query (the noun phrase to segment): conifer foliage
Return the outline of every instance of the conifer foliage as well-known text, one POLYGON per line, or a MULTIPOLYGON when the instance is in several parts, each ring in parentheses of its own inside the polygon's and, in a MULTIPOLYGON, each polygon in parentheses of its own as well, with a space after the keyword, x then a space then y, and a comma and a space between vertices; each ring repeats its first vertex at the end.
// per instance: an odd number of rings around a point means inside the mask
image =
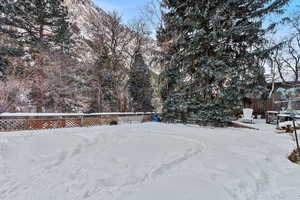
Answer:
POLYGON ((153 107, 151 103, 153 91, 151 84, 149 67, 145 64, 143 57, 138 51, 135 55, 133 65, 129 75, 129 92, 132 99, 132 107, 135 112, 148 112, 153 111, 153 107))
POLYGON ((61 47, 68 45, 70 41, 69 25, 67 15, 67 11, 63 4, 63 0, 26 0, 18 1, 2 0, 0 6, 0 33, 5 34, 14 39, 22 46, 29 47, 33 50, 37 50, 61 47))
POLYGON ((264 29, 262 25, 264 17, 272 13, 281 13, 284 6, 289 0, 256 0, 252 1, 238 0, 163 0, 162 5, 166 11, 163 16, 164 24, 158 31, 158 40, 161 44, 164 54, 165 69, 161 77, 163 85, 161 93, 164 101, 163 115, 166 121, 179 122, 192 122, 204 125, 222 125, 231 120, 234 109, 240 109, 242 99, 247 96, 259 93, 263 89, 258 83, 263 73, 263 66, 258 63, 267 55, 267 50, 262 48, 265 41, 264 37, 267 31, 273 28, 274 23, 264 29))

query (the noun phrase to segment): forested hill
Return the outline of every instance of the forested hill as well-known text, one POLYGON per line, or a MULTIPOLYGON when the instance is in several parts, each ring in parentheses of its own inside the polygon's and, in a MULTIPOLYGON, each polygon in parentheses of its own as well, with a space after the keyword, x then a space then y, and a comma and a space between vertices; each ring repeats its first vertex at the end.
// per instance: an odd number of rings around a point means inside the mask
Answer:
MULTIPOLYGON (((142 27, 144 22, 136 20, 132 20, 129 24, 123 24, 120 13, 107 13, 102 9, 94 4, 91 0, 65 0, 65 4, 68 10, 68 15, 70 19, 74 33, 77 37, 77 46, 83 50, 82 53, 87 53, 91 47, 90 42, 93 43, 93 32, 96 28, 99 32, 101 28, 109 34, 110 29, 117 28, 112 26, 119 26, 123 33, 119 33, 115 30, 114 34, 118 34, 125 37, 127 42, 131 43, 129 46, 130 49, 134 49, 134 41, 136 36, 136 32, 140 33, 142 37, 149 33, 146 27, 142 27), (96 27, 96 25, 103 26, 102 28, 96 27), (116 16, 117 20, 111 19, 111 17, 115 18, 116 16)), ((144 40, 143 44, 145 60, 148 65, 152 71, 158 74, 161 70, 161 66, 156 62, 154 62, 155 58, 155 55, 152 55, 152 50, 155 50, 156 46, 156 42, 148 37, 147 36, 144 40)), ((122 43, 121 38, 115 38, 121 43, 122 43)))
MULTIPOLYGON (((63 4, 66 9, 66 15, 69 26, 67 31, 70 32, 70 44, 67 49, 63 48, 63 52, 57 51, 57 47, 36 52, 26 52, 22 55, 1 54, 0 74, 1 76, 0 91, 5 97, 0 106, 0 112, 87 112, 140 111, 140 109, 151 108, 147 105, 141 106, 137 104, 154 104, 155 109, 160 107, 156 79, 160 69, 156 55, 157 49, 155 41, 149 39, 147 30, 143 22, 137 20, 125 25, 118 13, 107 13, 97 6, 90 0, 63 0, 63 4), (147 99, 137 100, 133 98, 135 92, 130 85, 130 74, 137 74, 133 71, 139 68, 144 66, 144 72, 134 78, 146 81, 149 75, 151 84, 145 83, 139 93, 147 99), (142 55, 142 62, 136 56, 142 55)), ((6 48, 8 43, 10 47, 15 47, 16 40, 9 35, 2 32, 0 36, 0 44, 2 49, 6 48)), ((41 26, 35 23, 33 13, 27 16, 21 16, 26 20, 31 20, 31 26, 41 26)), ((16 23, 15 27, 10 25, 10 29, 25 31, 21 25, 16 23)), ((44 31, 45 36, 51 35, 46 27, 44 31)), ((63 6, 56 2, 55 6, 63 6)), ((11 13, 5 13, 3 18, 11 13)), ((6 8, 4 3, 1 9, 6 8)), ((61 43, 65 45, 65 40, 61 43)))

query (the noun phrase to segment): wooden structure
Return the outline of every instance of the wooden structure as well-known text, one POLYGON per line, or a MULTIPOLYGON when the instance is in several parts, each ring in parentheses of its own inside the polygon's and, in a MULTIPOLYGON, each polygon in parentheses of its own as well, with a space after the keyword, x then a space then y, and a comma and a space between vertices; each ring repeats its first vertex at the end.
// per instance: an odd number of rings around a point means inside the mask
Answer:
POLYGON ((267 111, 280 111, 281 109, 281 107, 285 107, 288 105, 283 103, 281 104, 275 104, 273 99, 251 99, 251 103, 245 104, 244 103, 244 107, 248 108, 252 108, 253 110, 253 114, 256 115, 261 115, 265 116, 267 111))
POLYGON ((266 114, 266 123, 269 124, 276 122, 277 124, 278 119, 277 115, 281 112, 275 111, 267 111, 266 114))
MULTIPOLYGON (((262 98, 245 98, 244 101, 244 108, 252 108, 253 110, 253 114, 256 115, 260 115, 265 116, 267 111, 280 111, 282 107, 287 107, 287 103, 281 102, 283 103, 275 103, 275 101, 277 97, 277 89, 280 88, 288 89, 296 87, 300 87, 300 82, 290 82, 284 83, 280 82, 276 82, 274 92, 271 99, 267 98, 268 97, 262 98)), ((269 83, 267 86, 268 89, 271 90, 272 85, 269 83)), ((296 107, 300 107, 300 103, 299 105, 296 107)))
POLYGON ((107 125, 111 123, 111 122, 124 123, 146 122, 151 120, 151 113, 106 113, 84 114, 67 114, 45 113, 35 113, 37 114, 30 113, 26 114, 18 113, 9 113, 5 114, 0 114, 0 131, 11 131, 28 130, 51 129, 62 128, 85 127, 90 127, 94 126, 107 125))

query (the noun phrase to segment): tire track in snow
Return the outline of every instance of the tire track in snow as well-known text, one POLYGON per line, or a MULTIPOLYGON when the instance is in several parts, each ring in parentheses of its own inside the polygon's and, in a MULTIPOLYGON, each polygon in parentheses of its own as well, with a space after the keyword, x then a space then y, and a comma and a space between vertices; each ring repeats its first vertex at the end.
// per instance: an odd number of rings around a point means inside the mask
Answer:
POLYGON ((180 136, 176 136, 169 134, 155 134, 155 136, 163 137, 167 137, 173 139, 183 141, 187 141, 187 142, 196 144, 197 145, 193 148, 187 149, 182 155, 170 161, 161 163, 160 165, 150 170, 150 172, 145 174, 143 178, 135 179, 135 181, 131 181, 123 184, 118 188, 118 190, 122 189, 124 187, 140 185, 144 184, 149 181, 159 178, 159 177, 164 175, 169 171, 173 169, 199 154, 199 153, 203 152, 204 147, 203 149, 204 144, 198 140, 180 136))
POLYGON ((127 177, 125 182, 120 185, 119 186, 115 185, 115 181, 119 178, 118 177, 114 177, 107 179, 99 180, 98 182, 98 186, 94 188, 94 192, 88 191, 88 197, 94 196, 95 195, 100 192, 109 193, 114 193, 114 191, 120 191, 124 188, 133 187, 144 184, 148 182, 158 178, 164 175, 169 171, 184 163, 186 161, 196 156, 203 151, 200 150, 202 149, 187 149, 183 154, 183 155, 170 161, 165 163, 161 163, 158 167, 154 168, 148 173, 141 177, 127 177), (109 185, 112 189, 102 189, 109 185))
POLYGON ((178 166, 188 160, 198 155, 198 154, 203 151, 201 149, 197 149, 193 150, 194 149, 190 149, 186 151, 183 156, 177 158, 173 160, 166 163, 163 163, 157 168, 153 171, 151 173, 151 178, 155 178, 159 176, 163 175, 168 171, 178 166))
MULTIPOLYGON (((82 198, 91 198, 96 195, 103 194, 113 194, 117 191, 121 191, 126 188, 130 190, 129 188, 134 188, 139 185, 141 185, 158 178, 164 175, 171 170, 182 164, 192 158, 196 156, 203 151, 205 145, 201 142, 199 140, 187 138, 187 137, 176 136, 169 134, 168 135, 164 134, 155 134, 154 137, 161 137, 168 138, 172 140, 177 140, 187 142, 190 144, 195 144, 195 146, 186 150, 175 158, 167 162, 162 162, 156 167, 151 169, 142 176, 138 177, 134 176, 123 177, 113 176, 109 178, 96 180, 97 181, 93 188, 87 188, 85 194, 82 198), (120 183, 120 179, 123 179, 123 184, 122 181, 120 183)), ((130 135, 133 137, 126 138, 122 142, 126 141, 127 142, 136 138, 141 139, 138 135, 134 136, 130 135)), ((120 141, 117 141, 116 145, 120 144, 120 141)), ((109 145, 110 147, 114 145, 109 145)))

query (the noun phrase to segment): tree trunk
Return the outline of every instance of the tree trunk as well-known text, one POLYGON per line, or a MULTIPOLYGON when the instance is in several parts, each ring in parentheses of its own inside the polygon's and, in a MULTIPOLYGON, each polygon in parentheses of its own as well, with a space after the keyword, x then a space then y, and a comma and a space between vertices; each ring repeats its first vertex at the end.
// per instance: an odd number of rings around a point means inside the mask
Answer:
POLYGON ((275 88, 275 68, 273 60, 271 60, 271 68, 272 82, 272 86, 271 90, 269 94, 269 99, 271 99, 273 93, 275 88))
POLYGON ((37 100, 36 103, 37 113, 42 113, 43 111, 43 95, 41 89, 42 88, 38 88, 37 100))

